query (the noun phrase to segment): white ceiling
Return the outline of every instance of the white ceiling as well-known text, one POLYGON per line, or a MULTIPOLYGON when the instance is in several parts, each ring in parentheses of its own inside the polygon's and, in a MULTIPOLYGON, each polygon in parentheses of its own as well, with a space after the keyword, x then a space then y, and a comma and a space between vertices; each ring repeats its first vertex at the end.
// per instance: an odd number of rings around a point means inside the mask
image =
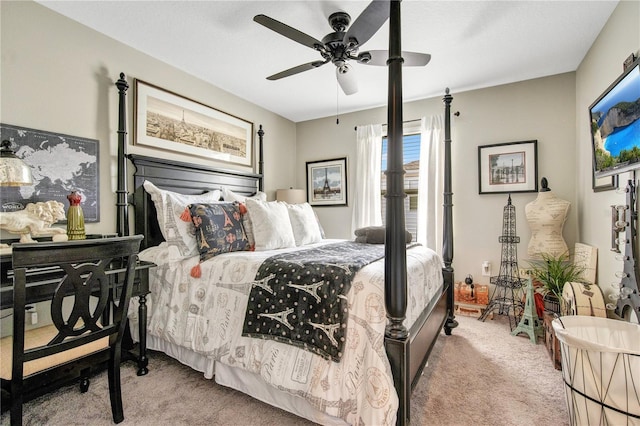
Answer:
MULTIPOLYGON (((333 12, 344 11, 350 14, 353 22, 367 5, 368 1, 46 1, 41 4, 147 54, 295 122, 335 115, 338 104, 341 113, 385 105, 387 98, 387 68, 353 63, 359 86, 359 92, 348 97, 339 91, 335 78, 335 67, 331 64, 276 81, 267 81, 265 77, 297 65, 321 59, 319 53, 280 35, 252 21, 255 14, 264 14, 319 39, 332 31, 326 19, 333 12)), ((403 0, 402 5, 402 50, 430 53, 433 59, 426 67, 403 69, 403 92, 405 101, 444 95, 445 87, 450 87, 453 93, 562 73, 575 71, 619 1, 429 1, 403 0)), ((360 50, 388 49, 388 22, 360 50)))

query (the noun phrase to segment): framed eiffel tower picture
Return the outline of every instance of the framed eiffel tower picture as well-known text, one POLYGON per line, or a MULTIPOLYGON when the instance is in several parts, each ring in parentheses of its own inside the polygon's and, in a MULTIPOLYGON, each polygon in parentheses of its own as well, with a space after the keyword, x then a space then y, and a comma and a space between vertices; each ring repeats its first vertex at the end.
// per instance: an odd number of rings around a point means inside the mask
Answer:
POLYGON ((307 169, 307 199, 310 205, 315 206, 347 206, 347 157, 333 159, 306 163, 307 169))

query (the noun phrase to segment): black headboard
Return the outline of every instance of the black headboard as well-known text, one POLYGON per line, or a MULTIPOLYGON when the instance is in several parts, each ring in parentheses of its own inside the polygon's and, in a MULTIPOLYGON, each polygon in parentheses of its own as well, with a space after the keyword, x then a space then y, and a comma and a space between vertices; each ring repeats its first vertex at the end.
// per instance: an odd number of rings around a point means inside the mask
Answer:
POLYGON ((133 197, 135 233, 144 235, 141 249, 158 245, 164 240, 157 222, 156 208, 143 187, 144 180, 148 180, 159 188, 185 194, 201 194, 205 192, 225 187, 237 193, 245 195, 252 195, 262 187, 262 175, 232 170, 218 169, 196 164, 129 154, 128 157, 135 167, 134 176, 134 192, 133 197))
POLYGON ((116 228, 119 236, 129 235, 128 207, 131 203, 134 207, 134 215, 135 233, 145 235, 141 245, 141 249, 158 245, 164 241, 158 224, 155 206, 143 187, 144 180, 149 180, 159 188, 185 194, 198 194, 225 187, 239 194, 250 195, 263 190, 263 140, 265 132, 260 124, 258 132, 258 173, 212 168, 207 166, 131 154, 127 154, 126 105, 126 93, 129 87, 124 73, 120 73, 120 77, 115 84, 119 92, 118 149, 117 220, 116 228), (134 179, 134 197, 129 197, 127 180, 128 176, 127 157, 135 166, 134 179))

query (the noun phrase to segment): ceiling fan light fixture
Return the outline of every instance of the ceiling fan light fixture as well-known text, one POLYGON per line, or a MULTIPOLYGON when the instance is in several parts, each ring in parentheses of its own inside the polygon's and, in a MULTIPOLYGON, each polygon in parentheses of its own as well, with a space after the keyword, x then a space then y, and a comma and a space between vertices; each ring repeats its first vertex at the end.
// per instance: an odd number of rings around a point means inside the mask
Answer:
POLYGON ((361 63, 366 64, 371 60, 372 56, 370 53, 371 52, 363 52, 357 55, 357 61, 361 63))

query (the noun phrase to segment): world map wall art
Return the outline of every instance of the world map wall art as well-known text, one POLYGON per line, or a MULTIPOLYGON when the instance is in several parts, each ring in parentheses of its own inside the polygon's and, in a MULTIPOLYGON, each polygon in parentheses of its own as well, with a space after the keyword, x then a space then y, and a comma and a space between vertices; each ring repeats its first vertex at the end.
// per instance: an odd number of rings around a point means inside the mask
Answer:
POLYGON ((33 129, 0 123, 0 132, 1 140, 8 140, 12 142, 11 148, 18 157, 31 167, 33 181, 32 185, 12 187, 2 187, 0 194, 0 211, 7 212, 21 210, 29 203, 53 200, 61 202, 67 211, 69 204, 67 197, 72 191, 78 192, 82 198, 81 204, 86 222, 99 222, 99 141, 80 137, 33 129))

